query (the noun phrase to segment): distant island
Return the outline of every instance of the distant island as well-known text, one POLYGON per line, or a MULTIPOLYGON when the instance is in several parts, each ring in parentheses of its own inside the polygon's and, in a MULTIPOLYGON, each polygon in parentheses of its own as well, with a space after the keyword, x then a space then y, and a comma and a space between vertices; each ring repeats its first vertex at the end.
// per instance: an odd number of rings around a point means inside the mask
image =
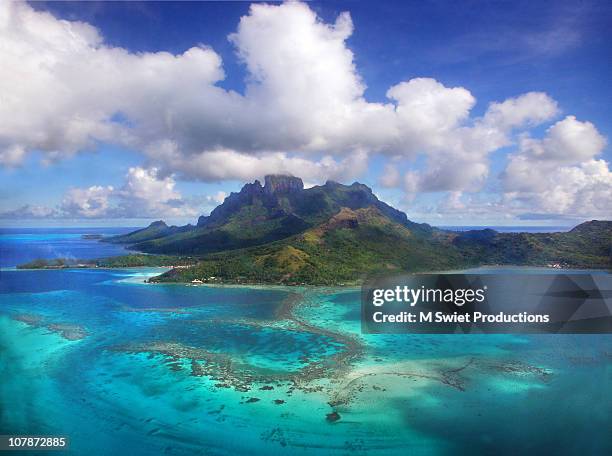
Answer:
POLYGON ((84 234, 80 237, 85 240, 98 240, 103 238, 104 236, 100 234, 84 234))
POLYGON ((192 257, 161 255, 135 254, 131 254, 95 259, 76 259, 68 258, 38 259, 33 261, 18 265, 16 269, 67 269, 90 268, 120 268, 143 267, 160 267, 177 268, 195 265, 198 260, 192 257))
MULTIPOLYGON (((489 265, 513 265, 603 269, 611 267, 612 221, 591 221, 583 223, 568 232, 546 233, 501 233, 491 229, 454 232, 410 221, 404 213, 379 200, 368 186, 358 183, 347 185, 329 181, 323 185, 305 189, 300 178, 282 175, 265 176, 264 186, 258 181, 244 185, 240 192, 230 194, 209 216, 201 216, 196 225, 169 226, 162 221, 154 222, 147 227, 127 234, 102 239, 102 242, 122 244, 143 254, 88 261, 97 267, 156 266, 172 266, 171 270, 149 280, 155 282, 272 283, 290 285, 333 285, 358 283, 368 274, 385 273, 439 271, 489 265)), ((38 267, 34 262, 20 267, 38 267)), ((39 267, 55 267, 41 263, 39 267)))

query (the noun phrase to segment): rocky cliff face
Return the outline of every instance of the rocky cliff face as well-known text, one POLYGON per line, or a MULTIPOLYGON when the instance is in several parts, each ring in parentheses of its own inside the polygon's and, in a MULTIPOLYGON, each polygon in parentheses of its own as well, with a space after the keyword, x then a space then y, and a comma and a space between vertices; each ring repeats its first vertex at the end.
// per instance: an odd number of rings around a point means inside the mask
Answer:
POLYGON ((263 205, 269 208, 279 208, 277 196, 288 195, 294 195, 304 190, 302 179, 296 177, 283 175, 266 175, 263 187, 257 179, 252 183, 245 184, 240 191, 231 193, 226 199, 223 204, 214 209, 209 216, 201 216, 198 220, 198 227, 209 226, 224 220, 233 213, 237 211, 244 206, 253 205, 256 200, 260 200, 263 205))
POLYGON ((239 192, 233 192, 225 199, 223 203, 214 209, 209 216, 200 216, 198 220, 197 226, 200 227, 211 225, 226 218, 241 207, 247 205, 252 205, 255 199, 263 195, 263 188, 261 184, 257 179, 254 182, 245 184, 239 192))
POLYGON ((267 175, 265 178, 265 184, 263 188, 265 194, 275 194, 277 195, 302 191, 304 187, 302 180, 300 178, 286 175, 267 175))
POLYGON ((370 206, 375 206, 386 216, 403 225, 409 225, 414 228, 428 233, 432 228, 425 224, 416 224, 409 221, 404 213, 379 200, 368 186, 356 182, 348 186, 328 180, 325 185, 305 189, 302 180, 297 177, 282 175, 266 175, 263 187, 258 180, 244 185, 240 191, 231 193, 222 204, 213 210, 209 216, 201 216, 198 221, 198 227, 210 227, 217 226, 225 222, 244 207, 257 205, 265 207, 268 212, 268 216, 273 218, 284 215, 292 215, 312 223, 319 219, 323 220, 334 214, 344 206, 353 210, 370 206))

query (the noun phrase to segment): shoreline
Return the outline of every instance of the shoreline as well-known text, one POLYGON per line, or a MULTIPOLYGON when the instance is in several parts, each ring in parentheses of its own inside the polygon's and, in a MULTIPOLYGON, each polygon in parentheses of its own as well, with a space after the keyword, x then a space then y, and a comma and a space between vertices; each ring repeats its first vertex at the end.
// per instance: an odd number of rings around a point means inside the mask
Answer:
MULTIPOLYGON (((240 283, 219 281, 198 283, 178 281, 149 281, 157 276, 153 275, 142 282, 148 285, 177 285, 198 287, 202 286, 223 288, 252 288, 271 289, 288 288, 293 290, 306 289, 319 289, 330 288, 348 290, 352 289, 359 290, 368 279, 362 280, 348 284, 289 284, 257 282, 249 283, 240 283)), ((438 271, 403 272, 397 275, 449 274, 480 274, 479 270, 495 270, 496 272, 485 272, 485 274, 494 274, 498 272, 529 270, 544 271, 553 273, 602 274, 612 274, 611 268, 560 268, 545 266, 513 265, 483 265, 469 268, 438 271)), ((44 270, 45 271, 97 270, 108 271, 125 270, 129 271, 146 270, 160 270, 160 275, 176 268, 169 266, 128 266, 124 267, 92 266, 21 268, 17 266, 0 267, 0 272, 7 271, 22 271, 27 272, 44 270)))

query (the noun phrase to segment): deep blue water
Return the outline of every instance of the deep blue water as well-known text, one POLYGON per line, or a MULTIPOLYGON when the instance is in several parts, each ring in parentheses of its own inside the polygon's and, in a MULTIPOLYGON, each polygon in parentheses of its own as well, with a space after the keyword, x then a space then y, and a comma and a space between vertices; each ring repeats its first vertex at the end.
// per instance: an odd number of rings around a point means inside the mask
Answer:
MULTIPOLYGON (((0 280, 0 433, 68 435, 73 443, 67 454, 189 455, 266 454, 400 455, 513 454, 595 455, 612 454, 612 436, 609 425, 612 414, 612 335, 361 335, 358 289, 301 289, 274 287, 219 287, 145 284, 143 279, 161 270, 143 268, 126 270, 1 270, 0 280), (337 356, 348 351, 349 340, 361 348, 359 357, 346 364, 337 356), (334 410, 342 417, 332 424, 325 416, 334 410), (286 305, 299 302, 291 313, 286 305)), ((63 249, 48 249, 48 255, 60 255, 61 250, 97 258, 108 245, 80 239, 80 233, 53 232, 14 233, 0 240, 24 258, 37 255, 44 243, 63 243, 63 249)), ((558 272, 540 268, 539 273, 558 272)), ((481 272, 496 273, 495 267, 481 272)))
POLYGON ((76 259, 88 259, 125 254, 125 247, 117 245, 102 243, 97 240, 87 239, 82 239, 83 234, 96 234, 107 236, 125 233, 135 230, 132 228, 124 228, 0 228, 0 267, 13 267, 37 259, 65 258, 76 259))

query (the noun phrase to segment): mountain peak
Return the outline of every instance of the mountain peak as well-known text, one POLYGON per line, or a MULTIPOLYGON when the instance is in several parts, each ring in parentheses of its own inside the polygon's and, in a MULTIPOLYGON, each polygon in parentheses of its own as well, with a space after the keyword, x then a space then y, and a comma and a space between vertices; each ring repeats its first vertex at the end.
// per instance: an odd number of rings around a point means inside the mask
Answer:
POLYGON ((259 180, 256 180, 252 183, 245 183, 239 193, 239 194, 244 195, 257 195, 262 193, 262 189, 263 189, 259 180))
POLYGON ((327 180, 324 185, 326 187, 338 187, 342 185, 336 181, 331 180, 327 180))
POLYGON ((367 192, 368 193, 373 193, 371 188, 368 186, 359 182, 353 182, 350 187, 352 188, 359 189, 360 189, 367 192))
POLYGON ((587 232, 591 230, 602 230, 600 229, 606 230, 612 228, 612 222, 603 220, 593 220, 589 221, 586 221, 574 227, 570 232, 587 232))
POLYGON ((265 175, 264 193, 269 194, 289 193, 298 192, 304 189, 303 181, 298 177, 286 175, 265 175))

